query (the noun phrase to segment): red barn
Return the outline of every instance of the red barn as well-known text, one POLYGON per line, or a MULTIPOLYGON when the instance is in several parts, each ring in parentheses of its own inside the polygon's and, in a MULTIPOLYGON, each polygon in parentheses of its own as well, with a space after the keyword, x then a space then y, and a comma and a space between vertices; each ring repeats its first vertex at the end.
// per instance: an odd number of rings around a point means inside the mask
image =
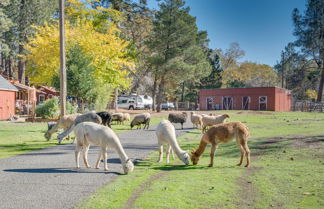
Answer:
POLYGON ((11 116, 15 115, 15 109, 16 97, 16 93, 18 90, 18 89, 0 75, 0 120, 8 120, 11 116))
POLYGON ((291 111, 291 91, 282 88, 274 87, 254 87, 252 88, 238 88, 216 89, 201 89, 199 93, 199 98, 200 110, 257 110, 280 111, 291 111))

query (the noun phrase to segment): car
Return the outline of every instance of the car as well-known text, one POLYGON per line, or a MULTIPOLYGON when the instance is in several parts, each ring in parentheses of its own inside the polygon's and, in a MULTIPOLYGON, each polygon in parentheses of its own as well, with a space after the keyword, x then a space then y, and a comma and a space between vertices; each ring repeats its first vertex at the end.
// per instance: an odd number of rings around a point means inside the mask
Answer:
POLYGON ((166 102, 168 103, 162 103, 161 105, 161 109, 164 110, 174 110, 175 108, 174 104, 172 103, 166 102))

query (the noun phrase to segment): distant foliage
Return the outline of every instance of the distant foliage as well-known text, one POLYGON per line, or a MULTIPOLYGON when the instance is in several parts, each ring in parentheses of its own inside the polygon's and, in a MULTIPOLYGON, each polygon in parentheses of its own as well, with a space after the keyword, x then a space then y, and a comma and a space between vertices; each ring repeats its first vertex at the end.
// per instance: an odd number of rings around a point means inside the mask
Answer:
POLYGON ((37 117, 41 117, 44 119, 50 119, 57 118, 59 115, 59 101, 57 98, 53 98, 45 101, 43 105, 38 106, 35 111, 37 117))
MULTIPOLYGON (((44 102, 43 105, 38 106, 35 111, 37 117, 41 117, 44 119, 51 119, 56 118, 60 115, 60 111, 59 100, 58 98, 51 98, 53 99, 49 99, 44 102)), ((72 114, 77 113, 77 109, 69 102, 67 102, 66 107, 66 114, 72 114)))

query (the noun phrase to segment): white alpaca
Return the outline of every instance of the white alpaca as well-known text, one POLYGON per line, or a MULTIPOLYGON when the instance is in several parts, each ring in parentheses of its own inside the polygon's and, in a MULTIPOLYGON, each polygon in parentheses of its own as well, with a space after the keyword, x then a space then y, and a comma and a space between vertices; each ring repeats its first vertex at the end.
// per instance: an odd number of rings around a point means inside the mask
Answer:
POLYGON ((83 122, 74 127, 74 132, 76 136, 76 148, 75 153, 76 167, 80 168, 79 162, 80 152, 83 147, 83 156, 84 162, 87 168, 90 168, 87 157, 88 152, 90 145, 100 146, 101 150, 98 156, 95 167, 99 170, 99 163, 102 158, 104 162, 104 170, 108 170, 107 161, 107 148, 114 148, 117 152, 120 158, 123 168, 125 174, 129 173, 129 172, 133 171, 134 167, 133 163, 128 157, 125 152, 122 146, 118 137, 109 127, 101 125, 96 123, 90 122, 83 122))
POLYGON ((163 146, 164 144, 168 144, 168 146, 166 154, 166 162, 169 163, 169 157, 172 147, 172 149, 183 163, 187 165, 189 164, 189 161, 190 157, 188 153, 180 148, 180 146, 179 146, 176 138, 175 129, 171 122, 167 120, 162 120, 158 126, 157 125, 156 133, 158 141, 159 151, 159 158, 158 163, 162 162, 163 158, 163 146))
POLYGON ((193 127, 200 128, 202 127, 202 118, 203 116, 196 114, 193 112, 191 112, 191 121, 193 125, 193 127))

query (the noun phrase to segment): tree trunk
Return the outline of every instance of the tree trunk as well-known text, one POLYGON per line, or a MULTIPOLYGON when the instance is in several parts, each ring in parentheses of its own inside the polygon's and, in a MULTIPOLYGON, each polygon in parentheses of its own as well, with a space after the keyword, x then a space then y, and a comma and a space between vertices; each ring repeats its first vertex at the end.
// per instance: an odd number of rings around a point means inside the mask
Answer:
POLYGON ((155 111, 156 110, 155 106, 156 102, 156 96, 157 82, 157 76, 155 75, 153 87, 152 96, 153 102, 152 106, 152 110, 155 111))
POLYGON ((115 88, 115 93, 114 97, 115 95, 114 102, 114 107, 116 113, 118 110, 118 88, 115 88))
POLYGON ((185 82, 183 82, 182 85, 182 89, 181 98, 181 102, 184 102, 184 96, 185 86, 185 82))
POLYGON ((321 102, 322 100, 323 89, 324 79, 324 59, 322 59, 321 68, 322 66, 322 71, 320 81, 318 93, 317 98, 317 102, 321 102))
POLYGON ((157 98, 157 112, 161 112, 161 105, 163 98, 164 90, 165 80, 164 75, 161 79, 161 81, 159 85, 159 88, 157 98))

